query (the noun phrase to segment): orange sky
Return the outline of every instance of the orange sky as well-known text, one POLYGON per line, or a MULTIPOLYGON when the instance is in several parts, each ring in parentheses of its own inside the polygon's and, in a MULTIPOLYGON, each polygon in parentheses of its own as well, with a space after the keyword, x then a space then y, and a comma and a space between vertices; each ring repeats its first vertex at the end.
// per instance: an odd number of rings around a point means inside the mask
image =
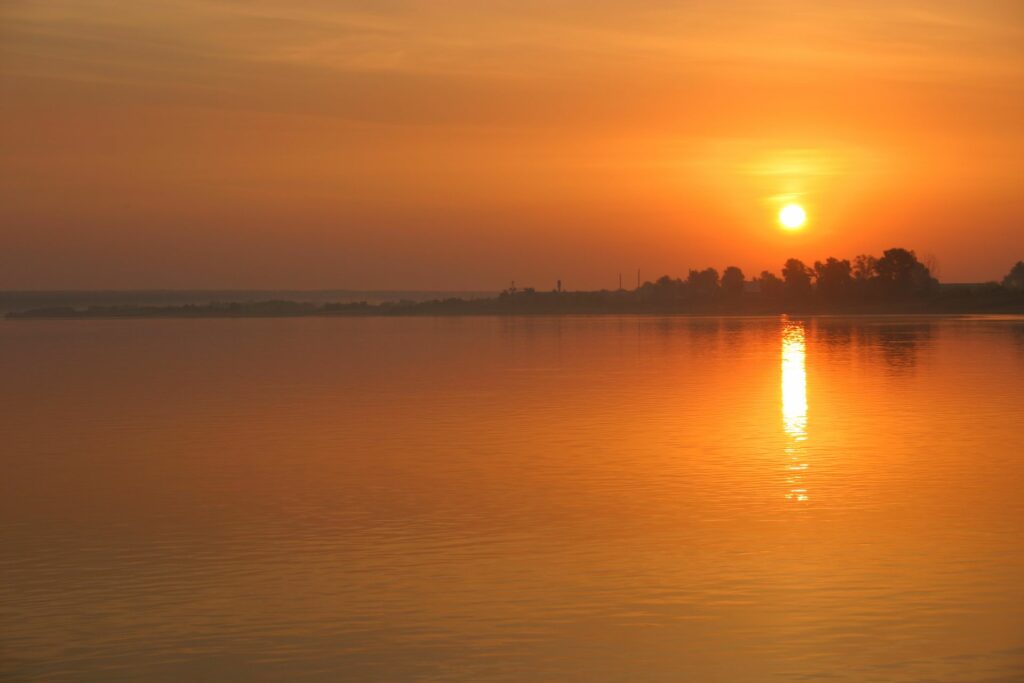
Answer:
POLYGON ((788 257, 851 256, 899 245, 935 259, 945 282, 999 279, 1024 253, 1024 5, 1019 1, 777 0, 718 2, 651 0, 177 0, 6 0, 0 14, 0 288, 295 287, 500 289, 510 280, 547 289, 560 277, 569 288, 615 287, 620 270, 627 282, 696 267, 738 265, 751 275, 788 257), (783 233, 774 219, 781 202, 794 200, 806 206, 810 224, 800 233, 783 233))

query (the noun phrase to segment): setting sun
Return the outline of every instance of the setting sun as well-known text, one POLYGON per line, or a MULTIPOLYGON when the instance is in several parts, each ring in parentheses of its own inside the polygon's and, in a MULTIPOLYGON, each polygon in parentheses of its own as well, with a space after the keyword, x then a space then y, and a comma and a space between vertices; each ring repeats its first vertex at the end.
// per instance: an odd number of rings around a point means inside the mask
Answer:
POLYGON ((781 209, 779 215, 779 221, 784 228, 788 230, 796 230, 803 227, 807 218, 805 210, 800 206, 796 204, 788 204, 781 209))

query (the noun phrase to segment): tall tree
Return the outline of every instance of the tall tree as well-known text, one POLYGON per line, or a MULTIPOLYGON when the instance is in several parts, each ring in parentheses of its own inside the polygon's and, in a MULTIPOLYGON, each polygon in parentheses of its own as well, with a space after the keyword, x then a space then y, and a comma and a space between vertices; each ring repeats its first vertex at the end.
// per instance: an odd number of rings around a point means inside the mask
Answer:
POLYGON ((853 285, 852 271, 850 261, 845 259, 839 260, 830 256, 824 263, 816 260, 814 267, 816 278, 816 287, 818 292, 823 298, 833 300, 842 298, 848 295, 853 285))
POLYGON ((854 279, 860 282, 866 282, 876 276, 876 270, 877 260, 873 255, 862 254, 854 258, 852 272, 854 279))
POLYGON ((926 293, 936 286, 937 282, 931 275, 927 267, 918 260, 914 252, 901 248, 892 248, 884 252, 882 258, 878 259, 875 268, 877 276, 883 290, 890 295, 901 296, 926 293))
POLYGON ((789 258, 785 263, 782 272, 786 293, 790 298, 797 299, 805 298, 811 293, 811 277, 813 273, 802 261, 794 258, 789 258))
POLYGON ((1024 261, 1018 261, 1011 269, 1002 281, 1003 287, 1015 291, 1024 291, 1024 261))
POLYGON ((772 301, 778 300, 781 296, 783 291, 784 285, 783 281, 776 275, 768 271, 762 271, 761 275, 756 281, 758 284, 761 296, 766 299, 772 301))
POLYGON ((744 274, 741 269, 735 266, 728 266, 723 272, 721 279, 721 290, 724 296, 730 299, 737 299, 741 297, 743 293, 745 282, 744 274))
POLYGON ((719 276, 717 271, 713 268, 708 268, 702 271, 690 270, 687 279, 687 286, 691 296, 698 298, 710 298, 717 292, 719 285, 719 276))

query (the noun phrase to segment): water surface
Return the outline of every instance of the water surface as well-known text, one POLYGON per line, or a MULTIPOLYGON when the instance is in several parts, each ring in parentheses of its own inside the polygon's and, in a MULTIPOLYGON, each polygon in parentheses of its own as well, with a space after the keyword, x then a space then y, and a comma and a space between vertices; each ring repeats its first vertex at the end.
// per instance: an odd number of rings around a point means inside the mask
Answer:
POLYGON ((0 492, 0 679, 47 681, 837 681, 1004 682, 1024 680, 1024 318, 710 318, 626 317, 9 321, 0 323, 0 412, 3 416, 0 492))

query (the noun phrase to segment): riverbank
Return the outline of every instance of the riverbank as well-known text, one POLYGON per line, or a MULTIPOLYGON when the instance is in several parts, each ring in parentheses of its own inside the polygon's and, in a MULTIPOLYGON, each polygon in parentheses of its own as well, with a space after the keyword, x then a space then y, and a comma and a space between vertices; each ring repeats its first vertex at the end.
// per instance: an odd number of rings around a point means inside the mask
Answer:
POLYGON ((298 317, 325 316, 430 316, 652 314, 732 315, 796 314, 801 315, 857 314, 1024 314, 1024 294, 1002 290, 981 294, 971 293, 902 300, 872 301, 769 301, 749 299, 701 301, 644 301, 631 292, 577 292, 521 294, 484 299, 466 299, 454 298, 423 301, 325 303, 279 300, 244 302, 213 302, 205 304, 130 306, 51 307, 9 312, 7 319, 168 318, 298 317))

